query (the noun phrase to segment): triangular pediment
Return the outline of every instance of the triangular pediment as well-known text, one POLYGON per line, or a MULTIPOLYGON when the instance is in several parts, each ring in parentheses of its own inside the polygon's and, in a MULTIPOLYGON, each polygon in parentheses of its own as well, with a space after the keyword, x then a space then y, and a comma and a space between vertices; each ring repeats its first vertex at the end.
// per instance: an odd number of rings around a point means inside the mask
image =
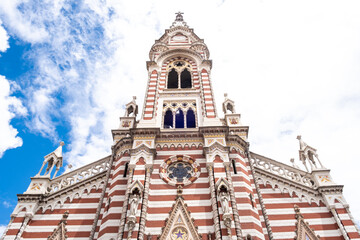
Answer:
POLYGON ((296 234, 295 239, 298 240, 320 240, 320 237, 317 235, 316 234, 314 230, 310 228, 309 224, 306 222, 305 222, 304 218, 300 212, 300 210, 298 206, 296 204, 294 207, 296 215, 297 222, 296 223, 296 234))
POLYGON ((63 240, 67 239, 66 232, 67 232, 66 227, 67 222, 66 221, 69 213, 67 212, 65 212, 61 220, 60 221, 58 226, 48 238, 48 240, 63 240))
POLYGON ((197 231, 197 229, 194 224, 193 219, 191 219, 189 211, 187 210, 187 206, 182 198, 183 197, 178 197, 174 205, 173 206, 168 219, 161 235, 159 239, 162 240, 200 240, 201 238, 197 231))

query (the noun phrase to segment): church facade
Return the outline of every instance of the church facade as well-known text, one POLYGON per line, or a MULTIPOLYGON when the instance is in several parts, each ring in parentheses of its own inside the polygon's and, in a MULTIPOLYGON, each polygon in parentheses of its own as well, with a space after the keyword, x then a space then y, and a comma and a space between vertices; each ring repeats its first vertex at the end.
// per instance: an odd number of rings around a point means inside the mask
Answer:
POLYGON ((26 239, 74 239, 78 240, 93 239, 105 240, 132 239, 190 240, 205 239, 274 239, 323 240, 360 239, 359 231, 342 194, 343 186, 335 183, 330 175, 330 170, 323 166, 314 148, 308 145, 298 136, 300 145, 299 160, 304 166, 301 170, 294 160, 288 165, 250 151, 247 138, 249 128, 241 124, 240 114, 236 113, 234 102, 226 96, 222 105, 224 117, 220 118, 217 112, 211 82, 212 62, 209 58, 209 51, 206 45, 183 20, 182 13, 178 13, 173 24, 152 46, 147 63, 148 82, 142 115, 137 121, 138 109, 135 97, 126 107, 125 116, 120 118, 120 127, 112 131, 113 139, 112 154, 78 169, 56 176, 62 164, 62 143, 55 151, 45 156, 44 163, 37 175, 33 177, 27 190, 18 196, 18 203, 11 216, 11 220, 1 240, 26 239))

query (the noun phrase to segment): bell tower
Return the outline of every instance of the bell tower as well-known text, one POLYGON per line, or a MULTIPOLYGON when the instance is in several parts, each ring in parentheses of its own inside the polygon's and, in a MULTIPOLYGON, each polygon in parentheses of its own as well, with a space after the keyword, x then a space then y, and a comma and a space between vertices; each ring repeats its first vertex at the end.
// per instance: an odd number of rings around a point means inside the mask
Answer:
POLYGON ((221 123, 217 116, 210 78, 212 62, 209 58, 209 51, 203 39, 200 39, 186 23, 183 18, 183 13, 177 12, 175 21, 155 43, 152 47, 149 54, 150 61, 147 61, 147 67, 149 78, 142 117, 137 127, 155 127, 168 130, 179 129, 187 129, 196 128, 204 126, 221 126, 221 123))

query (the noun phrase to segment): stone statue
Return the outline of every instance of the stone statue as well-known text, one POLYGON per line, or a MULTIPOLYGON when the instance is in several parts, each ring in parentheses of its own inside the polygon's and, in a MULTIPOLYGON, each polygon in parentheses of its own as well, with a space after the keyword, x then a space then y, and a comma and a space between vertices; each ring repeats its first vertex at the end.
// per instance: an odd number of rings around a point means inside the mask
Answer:
POLYGON ((130 196, 129 205, 130 203, 130 216, 136 216, 136 212, 138 207, 138 205, 140 201, 140 194, 138 190, 136 188, 130 196))
POLYGON ((298 135, 297 138, 299 141, 300 146, 299 155, 300 159, 303 163, 308 171, 309 171, 307 167, 306 162, 307 162, 307 160, 311 167, 311 170, 320 168, 324 168, 318 157, 317 150, 314 148, 305 143, 301 138, 301 135, 298 135), (318 167, 316 163, 315 159, 315 157, 320 165, 320 167, 318 167))
POLYGON ((225 191, 221 191, 220 194, 220 199, 222 210, 223 210, 223 214, 227 214, 230 213, 229 204, 229 197, 227 192, 225 191))
POLYGON ((53 178, 55 177, 60 168, 63 164, 62 157, 62 146, 64 146, 64 142, 60 142, 60 145, 56 150, 49 154, 44 157, 44 160, 41 168, 40 169, 40 170, 36 176, 40 176, 41 173, 45 165, 48 164, 46 169, 44 175, 49 175, 49 178, 54 166, 56 166, 56 170, 53 176, 53 178))

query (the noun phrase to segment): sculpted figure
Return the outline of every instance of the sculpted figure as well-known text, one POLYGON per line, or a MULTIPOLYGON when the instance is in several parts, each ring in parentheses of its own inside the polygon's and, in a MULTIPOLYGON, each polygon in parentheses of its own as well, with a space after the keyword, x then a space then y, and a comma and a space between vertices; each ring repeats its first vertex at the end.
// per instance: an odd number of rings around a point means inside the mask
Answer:
POLYGON ((137 212, 138 205, 140 201, 140 194, 138 189, 135 189, 131 195, 130 196, 129 205, 130 203, 130 216, 135 216, 136 214, 136 210, 137 212))
POLYGON ((230 212, 229 205, 229 197, 227 192, 225 191, 221 191, 220 194, 220 199, 221 205, 223 212, 223 214, 229 213, 230 212))

